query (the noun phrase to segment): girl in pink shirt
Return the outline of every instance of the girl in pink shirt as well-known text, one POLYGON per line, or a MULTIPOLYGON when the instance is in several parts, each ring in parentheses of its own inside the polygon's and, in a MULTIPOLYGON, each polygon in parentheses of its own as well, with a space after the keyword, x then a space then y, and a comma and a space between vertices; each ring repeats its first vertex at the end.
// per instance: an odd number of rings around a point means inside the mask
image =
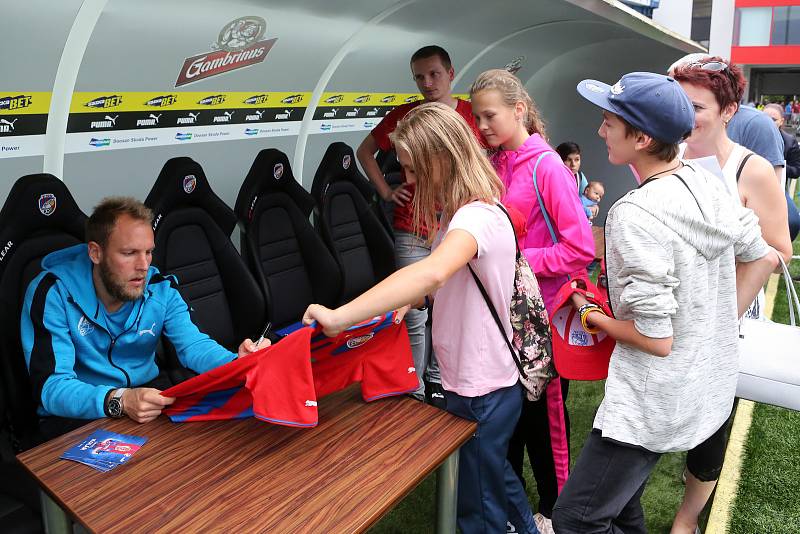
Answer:
POLYGON ((478 422, 476 434, 462 447, 459 455, 458 526, 463 534, 505 532, 508 520, 521 532, 539 534, 524 490, 506 457, 509 442, 521 410, 523 394, 518 372, 503 336, 511 337, 509 313, 514 284, 516 246, 511 222, 497 204, 504 188, 467 124, 455 111, 443 104, 427 103, 413 109, 398 125, 391 137, 408 182, 417 184, 413 204, 414 228, 440 228, 429 240, 433 246, 430 256, 399 270, 362 295, 335 310, 312 304, 305 313, 304 322, 318 321, 326 335, 336 335, 353 324, 393 309, 407 310, 410 304, 421 306, 435 295, 436 312, 433 317, 433 345, 439 361, 448 412, 478 422), (469 270, 470 265, 482 282, 506 329, 501 333, 469 270), (441 208, 441 222, 437 220, 437 206, 441 208))
MULTIPOLYGON (((502 202, 519 211, 526 222, 526 231, 520 239, 520 246, 539 282, 544 302, 550 312, 556 293, 572 273, 583 272, 594 257, 594 244, 591 229, 575 190, 575 178, 546 140, 545 129, 538 110, 518 78, 505 70, 497 69, 483 72, 471 87, 471 97, 476 123, 488 146, 492 149, 491 160, 506 189, 502 202), (536 188, 533 181, 534 169, 536 173, 536 188)), ((522 415, 509 449, 509 459, 521 479, 524 451, 526 445, 536 481, 540 500, 537 524, 544 533, 551 532, 550 518, 555 500, 567 477, 569 464, 568 431, 569 422, 565 404, 568 385, 566 380, 553 379, 541 399, 534 402, 524 401, 522 415)))

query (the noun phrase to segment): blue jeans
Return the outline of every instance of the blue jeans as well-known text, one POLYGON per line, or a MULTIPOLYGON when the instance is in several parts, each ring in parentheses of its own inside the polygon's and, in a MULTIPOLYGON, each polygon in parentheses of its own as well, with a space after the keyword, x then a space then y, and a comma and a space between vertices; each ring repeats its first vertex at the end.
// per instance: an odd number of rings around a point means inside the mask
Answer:
MULTIPOLYGON (((428 310, 421 311, 413 308, 407 312, 405 319, 406 327, 408 332, 412 355, 419 382, 418 388, 413 395, 421 399, 425 398, 424 378, 426 370, 430 381, 440 383, 441 381, 438 365, 432 351, 429 351, 426 341, 426 324, 428 316, 428 310)), ((395 248, 397 265, 398 269, 408 266, 430 255, 430 248, 422 239, 411 233, 395 231, 395 248)))
POLYGON ((517 384, 478 397, 465 397, 446 390, 447 412, 478 423, 477 429, 473 437, 461 447, 459 459, 457 522, 462 534, 484 533, 493 534, 506 532, 506 522, 510 520, 521 533, 538 534, 526 494, 519 479, 507 459, 508 444, 521 412, 523 391, 521 385, 517 384))

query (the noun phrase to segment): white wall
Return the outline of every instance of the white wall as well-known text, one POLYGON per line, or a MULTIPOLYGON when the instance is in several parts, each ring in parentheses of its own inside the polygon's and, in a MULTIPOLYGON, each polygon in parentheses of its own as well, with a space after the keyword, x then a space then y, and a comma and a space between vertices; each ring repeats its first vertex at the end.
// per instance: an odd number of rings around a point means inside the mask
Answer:
POLYGON ((653 20, 657 23, 687 38, 691 37, 692 10, 693 0, 662 0, 657 8, 653 11, 653 20))
POLYGON ((735 6, 733 0, 713 0, 712 5, 712 12, 709 51, 710 55, 719 56, 725 58, 730 58, 733 35, 733 30, 735 6))

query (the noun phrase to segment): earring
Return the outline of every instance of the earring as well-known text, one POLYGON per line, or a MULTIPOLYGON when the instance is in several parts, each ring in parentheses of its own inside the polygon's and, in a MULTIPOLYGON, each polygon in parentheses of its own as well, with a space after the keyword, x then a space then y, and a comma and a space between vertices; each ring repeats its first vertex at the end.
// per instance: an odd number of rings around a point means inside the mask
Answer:
POLYGON ((730 121, 728 120, 723 120, 723 123, 725 127, 727 127, 730 121))

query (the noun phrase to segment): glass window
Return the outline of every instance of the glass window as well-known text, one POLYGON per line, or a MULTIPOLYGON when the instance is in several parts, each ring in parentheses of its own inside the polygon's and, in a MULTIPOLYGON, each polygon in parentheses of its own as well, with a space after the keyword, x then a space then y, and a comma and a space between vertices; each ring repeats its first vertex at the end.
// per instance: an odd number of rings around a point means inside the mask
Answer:
POLYGON ((774 8, 773 25, 771 43, 777 45, 795 45, 800 44, 800 6, 782 6, 774 8))
POLYGON ((772 7, 758 7, 756 8, 741 8, 737 9, 738 21, 738 46, 766 46, 770 44, 770 33, 772 26, 772 7))
POLYGON ((777 45, 781 45, 786 44, 787 33, 788 29, 788 17, 789 7, 782 6, 780 7, 774 7, 773 23, 771 43, 777 45))
POLYGON ((797 5, 793 6, 788 6, 789 11, 787 25, 787 37, 786 44, 791 45, 796 45, 800 44, 800 6, 797 5))

